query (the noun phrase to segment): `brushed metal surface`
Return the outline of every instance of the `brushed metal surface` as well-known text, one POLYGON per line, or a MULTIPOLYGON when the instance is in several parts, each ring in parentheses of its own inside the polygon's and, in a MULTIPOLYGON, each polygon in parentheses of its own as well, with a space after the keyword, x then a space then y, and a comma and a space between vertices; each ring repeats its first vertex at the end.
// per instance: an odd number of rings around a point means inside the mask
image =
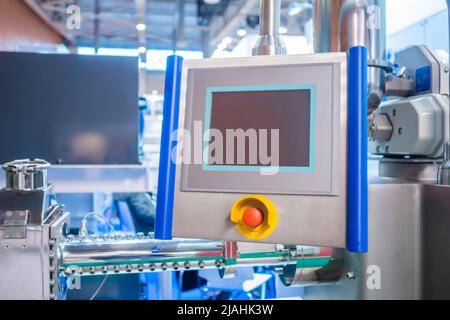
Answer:
POLYGON ((450 261, 450 250, 447 249, 450 242, 450 186, 428 185, 424 187, 424 208, 423 231, 424 236, 423 251, 423 286, 425 299, 450 299, 450 275, 449 271, 450 261))
POLYGON ((305 288, 305 299, 418 299, 423 298, 422 283, 422 245, 423 237, 421 225, 423 214, 422 190, 423 184, 393 184, 373 184, 369 186, 369 252, 365 254, 353 254, 347 253, 345 260, 345 270, 340 281, 335 286, 326 286, 305 288), (375 288, 371 285, 373 270, 380 270, 380 288, 375 288), (346 276, 349 271, 355 273, 355 279, 350 279, 346 276))
POLYGON ((47 261, 48 259, 48 240, 43 237, 42 227, 27 227, 27 239, 13 240, 3 239, 4 230, 0 228, 0 300, 36 300, 49 299, 49 291, 48 278, 45 282, 45 273, 48 273, 48 268, 44 270, 43 260, 47 251, 47 261))

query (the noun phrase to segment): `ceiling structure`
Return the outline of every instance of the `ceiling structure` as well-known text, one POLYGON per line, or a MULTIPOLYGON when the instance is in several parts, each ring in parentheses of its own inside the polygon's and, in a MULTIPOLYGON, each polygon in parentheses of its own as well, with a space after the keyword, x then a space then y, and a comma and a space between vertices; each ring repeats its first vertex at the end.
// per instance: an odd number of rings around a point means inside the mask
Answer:
MULTIPOLYGON (((238 42, 239 36, 235 33, 240 29, 245 29, 247 33, 257 33, 259 20, 259 0, 25 0, 33 9, 63 34, 69 45, 73 47, 116 48, 133 48, 144 47, 148 49, 177 50, 194 50, 203 51, 207 57, 225 37, 231 37, 230 49, 238 42), (67 28, 67 21, 74 11, 67 11, 70 5, 76 5, 80 10, 80 28, 67 28)), ((304 35, 304 25, 312 16, 312 0, 283 0, 281 24, 287 29, 289 34, 298 35, 304 35)))

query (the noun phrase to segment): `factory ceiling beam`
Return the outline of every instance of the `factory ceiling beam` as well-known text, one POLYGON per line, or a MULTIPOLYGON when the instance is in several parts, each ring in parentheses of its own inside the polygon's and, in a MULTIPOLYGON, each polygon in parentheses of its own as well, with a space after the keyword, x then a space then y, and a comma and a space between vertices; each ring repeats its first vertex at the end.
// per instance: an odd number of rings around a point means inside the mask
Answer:
POLYGON ((223 40, 222 39, 229 35, 234 31, 238 29, 241 22, 245 20, 248 14, 254 12, 258 9, 259 1, 257 0, 247 0, 243 1, 236 13, 229 19, 225 21, 218 35, 211 40, 211 47, 215 47, 219 43, 223 40))
POLYGON ((63 37, 63 39, 70 44, 74 43, 75 41, 74 37, 68 32, 67 31, 64 24, 58 24, 53 22, 43 10, 36 2, 36 0, 24 0, 25 4, 37 15, 50 27, 63 37))

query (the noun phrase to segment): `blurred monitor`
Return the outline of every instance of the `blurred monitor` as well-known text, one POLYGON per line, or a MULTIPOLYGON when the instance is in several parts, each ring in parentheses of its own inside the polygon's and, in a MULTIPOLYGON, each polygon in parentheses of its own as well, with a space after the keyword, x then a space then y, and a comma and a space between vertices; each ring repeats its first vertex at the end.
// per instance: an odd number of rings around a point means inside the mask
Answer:
POLYGON ((0 104, 1 108, 0 121, 0 163, 26 158, 42 158, 54 164, 138 164, 138 58, 127 57, 91 56, 0 52, 0 104))

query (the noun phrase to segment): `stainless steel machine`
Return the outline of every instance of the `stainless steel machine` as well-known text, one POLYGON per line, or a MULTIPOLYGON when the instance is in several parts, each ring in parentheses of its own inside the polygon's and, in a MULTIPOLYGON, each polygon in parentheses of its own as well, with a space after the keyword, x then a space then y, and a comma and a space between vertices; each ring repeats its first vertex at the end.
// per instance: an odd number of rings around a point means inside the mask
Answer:
MULTIPOLYGON (((415 46, 398 53, 395 63, 386 62, 384 24, 384 0, 344 0, 341 6, 332 0, 315 0, 315 22, 331 22, 316 27, 315 47, 318 54, 303 56, 283 56, 285 49, 277 31, 279 0, 262 0, 261 34, 253 54, 268 56, 218 61, 184 62, 175 56, 170 59, 166 76, 165 126, 167 133, 163 135, 157 208, 159 219, 155 234, 129 234, 117 233, 68 235, 70 215, 52 196, 52 187, 46 180, 47 162, 40 160, 20 160, 4 165, 7 187, 0 191, 0 299, 61 299, 80 277, 93 275, 118 276, 122 274, 215 268, 223 278, 234 277, 241 266, 276 266, 282 282, 288 286, 304 286, 304 299, 450 299, 450 279, 446 270, 450 257, 445 248, 450 242, 450 147, 449 68, 448 55, 424 46, 415 46), (289 105, 288 95, 301 102, 307 114, 288 113, 296 119, 303 121, 305 150, 279 163, 283 179, 273 175, 257 176, 264 167, 257 161, 249 171, 247 160, 226 167, 207 158, 196 164, 172 161, 171 154, 178 141, 186 141, 186 132, 171 133, 175 128, 194 129, 196 120, 206 120, 207 128, 230 128, 219 120, 232 117, 220 111, 221 99, 244 102, 251 112, 253 100, 268 111, 260 124, 278 117, 269 104, 289 105), (261 219, 257 224, 245 217, 248 208, 261 219), (182 239, 173 237, 201 238, 210 240, 182 239)), ((243 113, 233 115, 241 119, 252 119, 243 113)), ((291 119, 280 117, 285 125, 291 119)))
POLYGON ((0 252, 2 256, 0 267, 0 299, 64 299, 67 292, 81 276, 98 275, 114 275, 134 273, 208 269, 213 268, 218 269, 222 277, 226 278, 234 275, 238 267, 247 266, 280 266, 283 284, 290 285, 300 280, 310 283, 331 282, 339 276, 343 261, 341 256, 315 248, 264 244, 238 243, 231 241, 208 241, 181 239, 169 241, 156 240, 152 233, 145 235, 141 233, 135 234, 113 232, 100 235, 80 233, 77 237, 68 234, 70 214, 52 200, 51 185, 46 182, 46 170, 49 164, 42 160, 19 160, 4 165, 7 183, 6 188, 0 191, 0 252))

